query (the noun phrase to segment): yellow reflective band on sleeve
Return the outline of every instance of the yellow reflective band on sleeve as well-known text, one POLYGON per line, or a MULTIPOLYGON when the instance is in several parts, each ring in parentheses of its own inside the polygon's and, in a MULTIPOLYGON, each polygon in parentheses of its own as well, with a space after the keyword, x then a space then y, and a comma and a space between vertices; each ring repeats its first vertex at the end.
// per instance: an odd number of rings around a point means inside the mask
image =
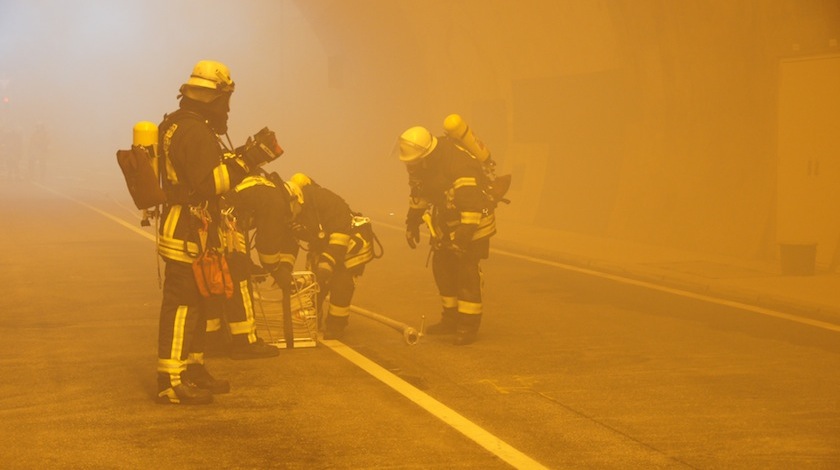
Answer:
POLYGON ((473 234, 472 240, 477 240, 491 236, 495 234, 497 229, 496 228, 495 214, 491 214, 487 216, 482 218, 477 229, 473 234))
POLYGON ((471 186, 477 186, 476 177, 462 177, 455 180, 453 184, 453 189, 458 189, 462 187, 471 186))
POLYGON ((478 225, 480 222, 482 216, 481 212, 461 212, 460 221, 462 224, 473 225, 478 225))
POLYGON ((332 272, 332 266, 335 265, 335 258, 328 253, 324 252, 322 254, 321 252, 321 257, 325 258, 329 263, 329 268, 332 272))
POLYGON ((457 302, 458 312, 463 314, 476 315, 482 313, 482 304, 480 303, 470 302, 459 300, 457 302))
POLYGON ((213 169, 213 173, 216 191, 216 194, 224 194, 230 190, 230 177, 227 166, 225 164, 221 164, 213 169))
POLYGON ((348 234, 335 232, 337 233, 330 234, 329 240, 329 244, 332 245, 347 247, 349 245, 350 237, 348 234))
POLYGON ((238 192, 257 185, 263 185, 271 187, 276 187, 274 183, 262 176, 257 175, 253 175, 247 177, 235 187, 234 191, 238 192))
POLYGON ((443 308, 455 308, 458 306, 458 302, 457 297, 443 296, 441 296, 441 299, 443 308))
POLYGON ((350 313, 348 306, 341 307, 331 304, 329 306, 329 311, 328 315, 335 317, 348 317, 350 313))

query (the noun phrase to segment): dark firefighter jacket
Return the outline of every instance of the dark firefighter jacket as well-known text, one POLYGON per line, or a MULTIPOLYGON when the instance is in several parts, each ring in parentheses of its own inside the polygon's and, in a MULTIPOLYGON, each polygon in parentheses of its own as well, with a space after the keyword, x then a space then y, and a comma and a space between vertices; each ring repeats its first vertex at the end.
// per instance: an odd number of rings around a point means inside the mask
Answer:
POLYGON ((310 253, 317 258, 313 261, 318 263, 327 262, 331 268, 342 266, 349 269, 366 263, 373 259, 373 234, 369 219, 354 213, 344 199, 328 189, 313 183, 302 187, 304 201, 301 212, 295 220, 295 233, 298 238, 308 244, 310 253))
POLYGON ((269 272, 273 272, 282 264, 286 263, 291 270, 294 266, 298 250, 297 240, 292 230, 292 216, 289 203, 289 195, 283 187, 263 176, 248 176, 223 198, 233 209, 232 215, 235 217, 236 233, 243 234, 241 239, 237 238, 234 251, 249 253, 251 247, 247 245, 244 236, 254 229, 254 247, 257 251, 261 265, 269 272))
POLYGON ((219 198, 245 176, 245 170, 232 159, 225 159, 225 150, 220 140, 208 123, 199 113, 180 110, 165 117, 160 126, 159 145, 162 159, 163 185, 167 198, 163 211, 158 243, 158 253, 165 258, 190 263, 206 248, 216 248, 221 247, 219 198))
POLYGON ((474 241, 490 237, 496 233, 494 208, 484 192, 485 175, 480 162, 446 136, 440 136, 434 150, 417 165, 409 167, 409 178, 410 192, 407 225, 416 226, 422 223, 422 214, 431 209, 433 228, 449 241, 453 241, 459 228, 466 231, 469 240, 474 241))

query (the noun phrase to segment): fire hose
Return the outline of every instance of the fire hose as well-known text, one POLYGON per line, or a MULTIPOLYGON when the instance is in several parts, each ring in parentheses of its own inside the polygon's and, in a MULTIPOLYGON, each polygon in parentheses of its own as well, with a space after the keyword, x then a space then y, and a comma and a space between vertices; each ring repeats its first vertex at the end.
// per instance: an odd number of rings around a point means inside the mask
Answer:
POLYGON ((349 309, 352 312, 379 322, 394 329, 403 334, 403 338, 408 345, 415 345, 423 334, 412 327, 406 324, 382 315, 362 308, 350 305, 349 309))

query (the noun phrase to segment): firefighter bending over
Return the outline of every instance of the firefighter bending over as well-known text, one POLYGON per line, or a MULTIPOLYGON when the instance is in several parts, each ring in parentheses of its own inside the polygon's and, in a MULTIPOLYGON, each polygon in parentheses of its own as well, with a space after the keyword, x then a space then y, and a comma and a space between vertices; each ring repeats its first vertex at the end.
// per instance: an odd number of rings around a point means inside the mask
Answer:
POLYGON ((454 345, 467 345, 476 340, 483 313, 479 261, 489 257, 490 237, 496 233, 494 204, 484 191, 486 176, 481 162, 459 144, 457 140, 446 135, 435 138, 427 128, 416 126, 403 131, 398 141, 399 158, 407 167, 410 188, 409 205, 406 221, 406 240, 413 250, 420 239, 420 226, 426 223, 431 234, 433 275, 441 298, 443 309, 440 323, 429 326, 424 333, 431 335, 454 334, 454 345))
POLYGON ((348 323, 352 299, 355 289, 356 278, 362 275, 366 264, 374 258, 374 248, 375 236, 369 219, 353 211, 343 198, 301 173, 297 173, 285 184, 292 196, 292 209, 295 215, 293 224, 296 237, 308 245, 309 263, 315 273, 320 289, 319 305, 328 294, 329 298, 325 310, 323 339, 341 339, 348 323))
POLYGON ((278 348, 266 344, 257 337, 252 302, 253 287, 250 279, 252 264, 250 254, 252 248, 256 249, 260 263, 284 292, 284 297, 288 297, 292 280, 292 273, 298 249, 298 244, 291 227, 292 216, 289 201, 289 196, 279 176, 274 173, 270 175, 250 175, 225 196, 225 200, 233 210, 227 217, 237 226, 237 238, 234 242, 235 249, 231 257, 232 271, 236 265, 237 272, 234 276, 242 293, 249 303, 248 315, 235 318, 226 313, 232 339, 230 357, 236 359, 246 359, 252 357, 276 356, 279 352, 278 348), (254 246, 250 247, 248 233, 253 231, 254 246), (259 353, 264 349, 272 351, 263 356, 259 353), (255 344, 260 344, 259 350, 253 349, 255 344))

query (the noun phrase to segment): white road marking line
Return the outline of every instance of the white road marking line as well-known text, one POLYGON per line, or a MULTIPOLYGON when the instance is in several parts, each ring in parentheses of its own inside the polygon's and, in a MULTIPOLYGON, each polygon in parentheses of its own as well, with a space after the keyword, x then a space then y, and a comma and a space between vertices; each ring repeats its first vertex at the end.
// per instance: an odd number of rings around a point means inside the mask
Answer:
POLYGON ((51 192, 63 198, 71 201, 87 208, 117 223, 142 236, 152 241, 155 241, 155 236, 120 218, 110 214, 97 208, 56 190, 36 182, 35 185, 43 189, 51 192))
POLYGON ((497 250, 493 250, 497 253, 532 262, 561 268, 607 279, 617 282, 637 286, 721 305, 748 311, 768 316, 804 324, 831 331, 840 332, 840 325, 807 318, 770 309, 714 297, 659 285, 583 268, 524 255, 497 250))
MULTIPOLYGON (((513 253, 502 250, 491 248, 490 252, 531 262, 550 266, 606 279, 625 284, 637 286, 716 304, 735 308, 767 316, 786 320, 840 333, 840 325, 807 318, 770 309, 743 303, 714 297, 680 289, 672 288, 651 283, 580 267, 530 256, 513 253)), ((404 231, 404 228, 381 223, 379 225, 396 230, 404 231)))
POLYGON ((341 342, 334 340, 321 340, 322 343, 346 359, 407 398, 439 419, 514 467, 525 469, 542 469, 547 468, 477 425, 458 413, 380 366, 341 342))
MULTIPOLYGON (((453 410, 393 374, 338 340, 320 340, 323 344, 416 404, 503 460, 516 468, 529 469, 543 469, 547 468, 467 419, 453 410)), ((48 187, 38 184, 42 188, 87 208, 153 241, 155 237, 119 218, 97 208, 48 187)))

